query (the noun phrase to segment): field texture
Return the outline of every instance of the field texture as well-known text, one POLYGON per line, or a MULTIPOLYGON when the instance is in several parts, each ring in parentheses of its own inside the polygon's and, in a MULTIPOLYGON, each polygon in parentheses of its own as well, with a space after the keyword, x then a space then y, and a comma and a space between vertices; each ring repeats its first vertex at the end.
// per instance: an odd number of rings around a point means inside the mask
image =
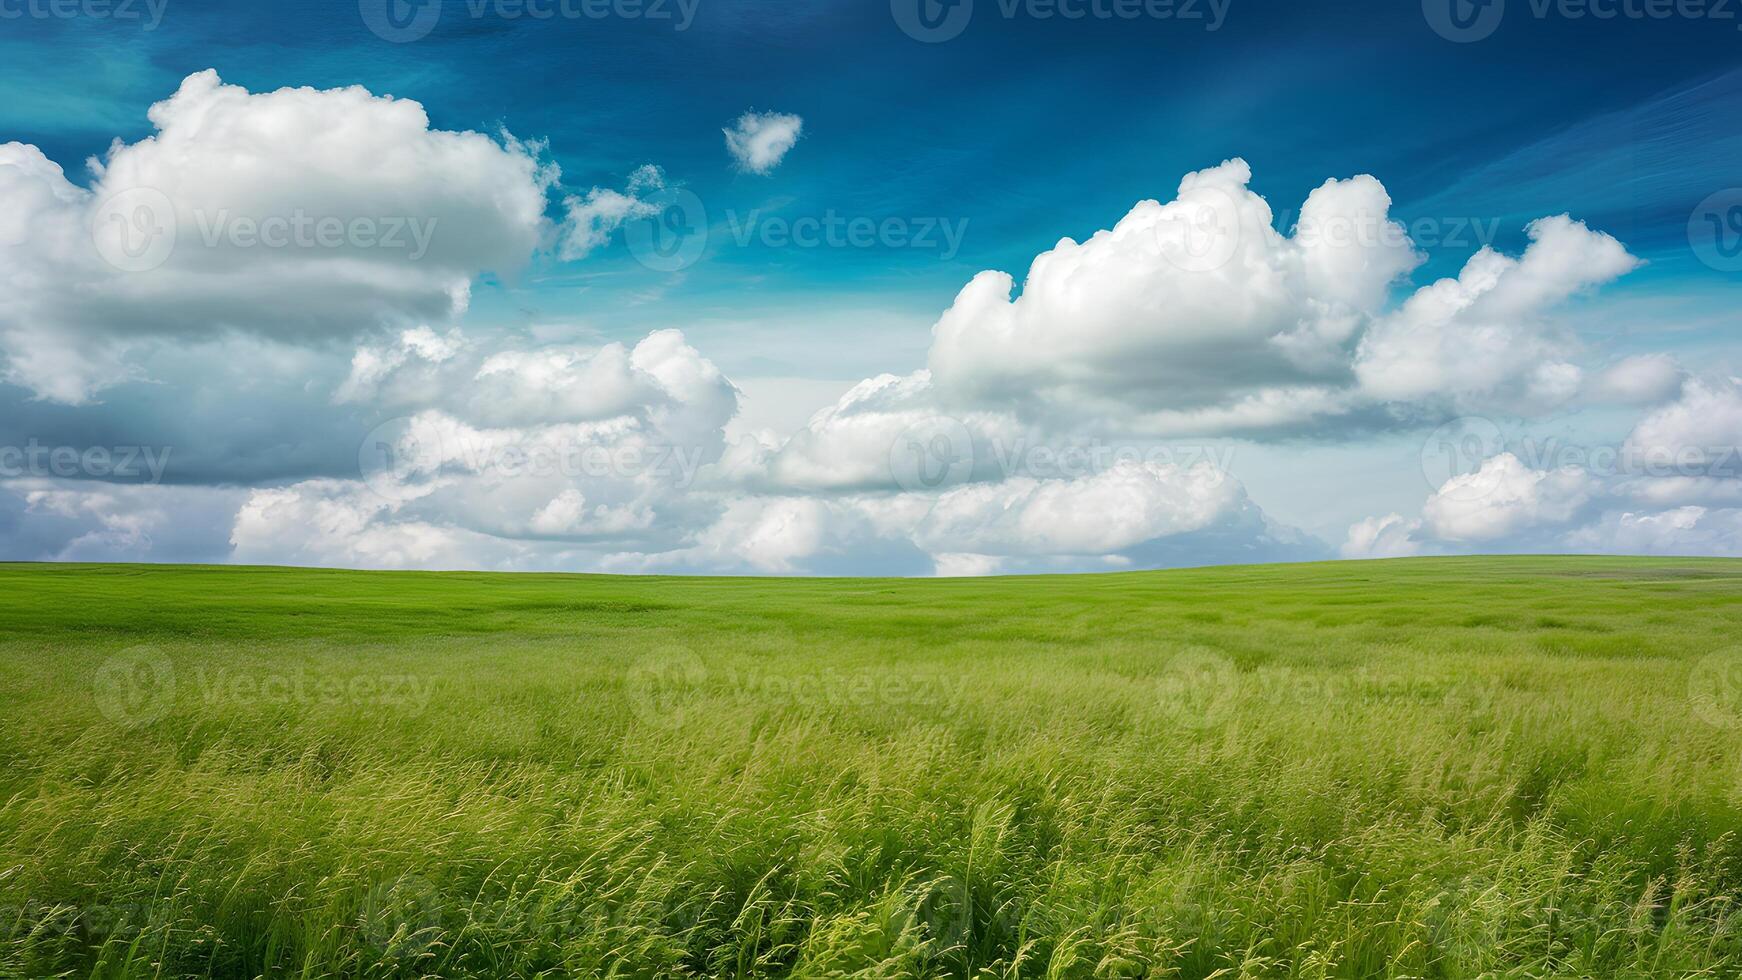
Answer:
POLYGON ((735 580, 0 565, 0 975, 104 977, 632 976, 1737 977, 1742 968, 1742 562, 1508 557, 985 580, 735 580))

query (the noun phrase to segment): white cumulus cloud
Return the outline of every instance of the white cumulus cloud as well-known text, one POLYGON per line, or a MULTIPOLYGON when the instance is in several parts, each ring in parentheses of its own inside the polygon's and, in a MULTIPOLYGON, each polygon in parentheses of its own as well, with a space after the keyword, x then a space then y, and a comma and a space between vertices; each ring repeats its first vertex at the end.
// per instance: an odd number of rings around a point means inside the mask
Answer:
POLYGON ((567 213, 559 254, 565 261, 583 258, 608 241, 613 233, 626 221, 655 216, 659 211, 659 205, 646 199, 647 193, 665 189, 665 174, 659 167, 649 164, 637 168, 631 175, 624 191, 595 186, 584 195, 571 195, 563 202, 567 213))
POLYGON ((1571 520, 1591 498, 1595 488, 1588 474, 1574 466, 1545 471, 1530 468, 1512 453, 1501 453, 1485 461, 1476 471, 1452 477, 1433 494, 1422 507, 1426 526, 1438 537, 1454 541, 1492 541, 1544 523, 1561 523, 1571 520))
POLYGON ((1394 403, 1446 399, 1465 410, 1495 404, 1526 409, 1554 407, 1578 392, 1582 370, 1570 361, 1578 347, 1570 332, 1547 315, 1576 292, 1613 280, 1639 265, 1618 241, 1564 215, 1536 220, 1527 227, 1531 244, 1517 260, 1486 247, 1470 258, 1456 279, 1443 279, 1416 292, 1395 312, 1379 319, 1363 339, 1354 366, 1364 392, 1394 403))
POLYGON ((739 168, 752 173, 766 175, 774 170, 800 138, 803 122, 800 116, 786 113, 749 111, 743 114, 729 127, 723 130, 727 150, 739 168))
POLYGON ((1422 522, 1409 520, 1395 513, 1363 519, 1350 527, 1347 538, 1339 551, 1344 558, 1389 558, 1414 556, 1421 552, 1421 543, 1414 538, 1422 522))
POLYGON ((1641 405, 1655 404, 1673 397, 1679 392, 1687 374, 1675 357, 1665 354, 1648 354, 1624 358, 1611 365, 1594 378, 1592 395, 1599 400, 1622 404, 1641 405))
POLYGON ((240 330, 298 344, 452 317, 467 308, 472 280, 484 272, 513 273, 535 252, 544 229, 545 192, 556 172, 538 160, 537 148, 512 139, 432 129, 422 105, 353 88, 325 90, 301 88, 254 94, 207 71, 189 76, 174 95, 149 109, 154 134, 133 144, 117 141, 101 158, 89 161, 90 184, 76 185, 33 145, 0 145, 0 213, 9 214, 7 234, 0 242, 0 346, 6 379, 51 399, 75 404, 136 373, 126 357, 133 346, 148 338, 198 339, 240 330))
POLYGON ((1151 463, 1119 462, 1106 471, 1074 479, 1042 480, 1020 476, 998 483, 965 485, 941 494, 914 531, 914 541, 930 554, 971 553, 986 555, 1099 555, 1124 551, 1145 542, 1202 529, 1237 512, 1246 499, 1239 484, 1207 462, 1190 468, 1151 463))

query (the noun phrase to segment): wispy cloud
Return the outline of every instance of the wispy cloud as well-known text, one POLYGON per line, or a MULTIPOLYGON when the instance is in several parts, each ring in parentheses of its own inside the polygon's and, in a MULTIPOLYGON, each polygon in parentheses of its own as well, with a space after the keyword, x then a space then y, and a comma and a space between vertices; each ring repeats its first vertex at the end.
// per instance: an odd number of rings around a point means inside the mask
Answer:
POLYGON ((765 175, 773 171, 796 143, 801 135, 803 122, 800 116, 793 114, 751 111, 745 113, 729 128, 723 130, 727 148, 739 168, 752 173, 765 175))

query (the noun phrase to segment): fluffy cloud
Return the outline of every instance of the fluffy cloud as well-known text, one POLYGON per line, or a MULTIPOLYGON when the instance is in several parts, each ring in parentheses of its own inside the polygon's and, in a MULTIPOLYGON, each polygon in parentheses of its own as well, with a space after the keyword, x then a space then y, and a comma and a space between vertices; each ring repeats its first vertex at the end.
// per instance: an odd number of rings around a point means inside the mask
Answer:
POLYGON ((937 577, 979 577, 997 574, 1003 565, 1002 559, 997 556, 970 554, 941 554, 934 557, 934 572, 937 577))
POLYGON ((1684 506, 1661 512, 1621 512, 1608 514, 1588 527, 1581 528, 1568 535, 1568 544, 1578 550, 1636 554, 1742 556, 1742 509, 1712 509, 1696 506, 1684 506))
POLYGON ((1382 400, 1403 402, 1448 399, 1457 407, 1467 409, 1497 404, 1525 409, 1558 405, 1579 392, 1582 371, 1568 360, 1577 348, 1572 335, 1545 315, 1578 291, 1610 281, 1634 268, 1639 263, 1614 239, 1564 215, 1532 222, 1527 230, 1532 243, 1517 260, 1485 247, 1470 259, 1456 279, 1445 279, 1417 291, 1395 312, 1378 320, 1361 342, 1354 369, 1364 391, 1382 400))
POLYGON ((1619 452, 1614 492, 1639 504, 1657 507, 1688 505, 1724 507, 1742 504, 1742 384, 1734 379, 1692 379, 1683 384, 1679 398, 1648 413, 1630 431, 1619 452))
POLYGON ((939 489, 973 479, 1000 479, 1012 470, 997 468, 998 447, 1018 445, 1025 430, 1010 413, 992 411, 966 411, 953 415, 942 410, 929 372, 921 371, 905 376, 882 375, 860 382, 830 406, 818 411, 804 428, 780 444, 743 444, 723 463, 722 474, 753 488, 808 491, 846 491, 880 489, 939 489))
POLYGON ((773 112, 752 112, 742 114, 732 126, 723 130, 727 150, 739 168, 751 173, 766 175, 774 169, 799 139, 802 129, 802 119, 798 115, 773 112))
POLYGON ((1687 375, 1675 357, 1664 354, 1651 354, 1625 358, 1610 366, 1594 379, 1591 393, 1598 400, 1623 404, 1642 405, 1654 404, 1673 397, 1679 392, 1687 375))
POLYGON ((1350 527, 1346 541, 1340 548, 1341 556, 1347 558, 1389 558, 1414 556, 1422 551, 1421 545, 1414 537, 1421 527, 1421 522, 1408 520, 1394 513, 1380 517, 1366 518, 1350 527))
MULTIPOLYGON (((1013 277, 993 270, 976 275, 936 324, 928 365, 941 404, 1005 410, 1053 425, 1116 425, 1126 431, 1159 435, 1285 432, 1328 419, 1368 417, 1397 406, 1405 417, 1486 406, 1534 408, 1564 402, 1581 390, 1582 370, 1570 361, 1577 345, 1548 315, 1575 293, 1618 277, 1638 264, 1615 240, 1562 215, 1530 224, 1531 244, 1519 259, 1482 249, 1457 277, 1425 287, 1388 312, 1391 287, 1421 261, 1401 225, 1389 218, 1390 197, 1372 176, 1328 181, 1310 194, 1290 235, 1277 233, 1269 205, 1246 187, 1252 175, 1243 160, 1233 160, 1184 177, 1172 202, 1142 201, 1114 226, 1079 244, 1067 238, 1035 259, 1017 296, 1013 277)), ((1635 389, 1654 383, 1644 365, 1632 365, 1614 380, 1635 389)))
POLYGON ((0 145, 0 212, 9 215, 0 247, 0 343, 7 379, 48 398, 75 404, 134 373, 126 355, 144 338, 194 339, 238 331, 298 342, 315 342, 392 325, 448 318, 466 309, 472 279, 485 272, 511 273, 531 257, 544 231, 545 191, 557 173, 539 162, 536 148, 511 139, 432 129, 421 105, 355 88, 251 93, 206 71, 188 77, 173 96, 149 109, 154 135, 131 144, 116 142, 101 160, 90 160, 90 186, 77 186, 33 145, 0 145))
POLYGON ((567 216, 563 231, 560 257, 567 261, 586 257, 592 250, 605 244, 616 230, 626 221, 653 216, 659 213, 659 206, 645 198, 648 193, 665 189, 665 176, 661 169, 649 163, 632 172, 624 192, 595 186, 586 194, 567 197, 564 202, 567 216))
POLYGON ((1002 272, 982 272, 965 287, 937 323, 929 363, 934 382, 953 399, 1008 407, 1033 418, 1124 418, 1137 411, 1139 428, 1148 413, 1215 410, 1286 388, 1306 397, 1348 383, 1348 351, 1363 320, 1384 304, 1388 285, 1420 261, 1400 228, 1388 219, 1389 196, 1371 176, 1325 183, 1308 198, 1295 239, 1276 233, 1269 204, 1247 188, 1251 170, 1240 159, 1184 177, 1175 201, 1142 201, 1113 227, 1080 244, 1066 238, 1034 260, 1017 298, 1012 277, 1002 272), (1380 234, 1343 236, 1331 229, 1373 224, 1380 234))
POLYGON ((828 551, 839 551, 856 538, 864 538, 858 516, 822 500, 802 498, 746 498, 730 501, 717 521, 701 532, 695 544, 670 554, 647 557, 649 567, 685 566, 742 569, 768 574, 791 573, 803 570, 809 561, 828 551))
POLYGON ((1070 478, 1040 479, 1023 475, 999 482, 971 482, 943 490, 824 497, 762 496, 734 499, 692 547, 637 558, 623 569, 704 568, 780 573, 876 568, 893 573, 963 575, 1008 572, 1077 571, 1187 564, 1195 560, 1280 560, 1323 557, 1323 550, 1305 538, 1270 523, 1247 498, 1239 483, 1207 462, 1190 466, 1122 461, 1103 471, 1070 478))
POLYGON ((930 554, 969 553, 984 555, 1098 555, 1124 551, 1149 541, 1202 529, 1236 512, 1246 501, 1241 486, 1207 462, 1188 469, 1168 465, 1119 462, 1107 471, 1072 480, 1040 480, 1021 476, 996 484, 969 484, 941 494, 914 530, 914 542, 930 554))
POLYGON ((437 506, 421 508, 381 493, 379 487, 350 480, 321 479, 281 488, 256 489, 240 504, 229 535, 233 560, 242 563, 391 569, 410 568, 446 570, 464 569, 519 570, 589 567, 582 549, 532 537, 521 537, 463 526, 437 506))
POLYGON ((1640 459, 1698 470, 1714 464, 1729 464, 1731 477, 1741 475, 1736 470, 1736 450, 1742 439, 1742 383, 1731 381, 1724 383, 1694 380, 1686 383, 1678 400, 1649 414, 1638 423, 1627 438, 1625 446, 1629 453, 1640 459))
POLYGON ((1590 477, 1581 469, 1566 467, 1553 470, 1531 470, 1513 453, 1502 453, 1485 461, 1475 472, 1453 476, 1432 495, 1423 506, 1424 523, 1438 537, 1453 541, 1493 541, 1545 523, 1558 524, 1572 519, 1591 498, 1594 491, 1590 477))
POLYGON ((616 550, 669 551, 718 512, 717 503, 689 493, 703 464, 721 456, 724 427, 736 411, 736 389, 676 331, 656 331, 635 345, 489 349, 456 333, 444 338, 416 328, 390 346, 359 349, 340 395, 406 414, 362 436, 355 479, 318 479, 254 492, 235 524, 237 554, 301 564, 453 565, 469 552, 495 567, 584 564, 616 550))
POLYGON ((247 563, 387 568, 418 567, 432 568, 459 567, 468 563, 493 565, 491 552, 476 546, 487 542, 423 521, 387 521, 379 519, 394 508, 391 500, 371 495, 366 487, 349 481, 321 480, 304 482, 288 488, 255 490, 241 506, 230 533, 236 561, 247 563))
POLYGON ((334 396, 336 402, 363 402, 374 398, 384 384, 400 375, 410 365, 419 363, 432 367, 440 365, 454 357, 464 342, 457 331, 446 337, 439 336, 425 324, 402 331, 396 344, 379 347, 361 347, 353 355, 350 374, 334 396))
POLYGON ((439 337, 424 326, 406 331, 393 343, 361 346, 353 356, 350 374, 334 396, 338 401, 368 403, 404 413, 432 407, 481 426, 523 427, 570 422, 597 422, 631 415, 673 437, 716 448, 721 431, 737 411, 737 389, 676 330, 656 330, 632 347, 614 342, 592 347, 566 345, 488 348, 455 331, 439 337))
POLYGON ((1683 385, 1680 398, 1643 416, 1619 447, 1561 447, 1580 462, 1552 469, 1534 468, 1508 450, 1485 460, 1475 471, 1449 478, 1424 502, 1421 521, 1408 521, 1396 514, 1361 521, 1351 528, 1343 554, 1348 557, 1472 546, 1508 551, 1589 551, 1630 553, 1742 555, 1742 404, 1742 388, 1735 381, 1693 380, 1683 385))

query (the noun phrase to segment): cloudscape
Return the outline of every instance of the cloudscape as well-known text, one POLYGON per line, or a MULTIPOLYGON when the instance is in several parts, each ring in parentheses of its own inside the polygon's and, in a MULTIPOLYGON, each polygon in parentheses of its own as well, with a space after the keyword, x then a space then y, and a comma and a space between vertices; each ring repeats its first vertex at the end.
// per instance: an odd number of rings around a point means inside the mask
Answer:
POLYGON ((1707 15, 1590 20, 1516 3, 1492 24, 1409 3, 1380 11, 1273 4, 1060 4, 819 4, 785 11, 745 4, 364 3, 237 10, 183 3, 106 6, 73 18, 19 3, 0 40, 15 90, 0 118, 0 550, 4 559, 243 563, 388 568, 784 574, 972 575, 1485 552, 1735 555, 1742 551, 1742 387, 1734 337, 1742 207, 1736 176, 1737 24, 1707 15))

